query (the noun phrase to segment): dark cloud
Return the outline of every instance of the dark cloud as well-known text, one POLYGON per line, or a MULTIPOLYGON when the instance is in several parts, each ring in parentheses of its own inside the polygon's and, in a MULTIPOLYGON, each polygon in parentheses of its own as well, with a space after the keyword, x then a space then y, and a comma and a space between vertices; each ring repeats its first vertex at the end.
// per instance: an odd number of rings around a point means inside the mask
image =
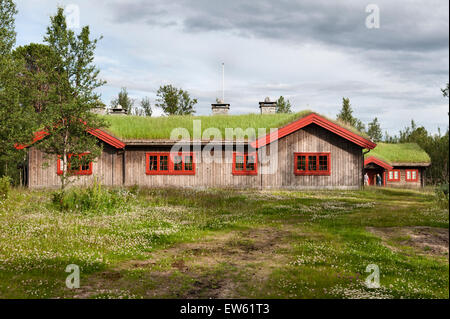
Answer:
POLYGON ((448 2, 442 1, 377 1, 380 11, 381 29, 368 29, 364 23, 368 14, 364 11, 368 3, 361 1, 349 1, 333 2, 322 0, 300 1, 245 1, 234 0, 222 1, 200 0, 183 0, 178 2, 156 1, 145 1, 123 4, 112 4, 114 20, 120 23, 138 21, 142 21, 153 25, 158 24, 166 26, 168 20, 177 19, 177 24, 186 32, 200 32, 229 31, 240 35, 290 41, 299 44, 312 41, 349 48, 357 48, 383 50, 427 51, 446 48, 448 44, 448 2))

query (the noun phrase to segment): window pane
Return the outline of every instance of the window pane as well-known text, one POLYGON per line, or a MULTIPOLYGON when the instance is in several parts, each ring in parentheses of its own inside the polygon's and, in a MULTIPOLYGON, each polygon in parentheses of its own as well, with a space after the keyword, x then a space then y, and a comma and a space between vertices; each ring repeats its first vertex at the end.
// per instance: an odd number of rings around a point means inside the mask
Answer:
POLYGON ((389 179, 393 179, 393 173, 391 170, 389 173, 389 179))
POLYGON ((179 171, 183 170, 182 169, 182 157, 180 156, 174 156, 174 170, 179 171))
POLYGON ((156 171, 157 169, 157 156, 149 156, 149 170, 152 171, 156 171))
POLYGON ((412 171, 412 178, 414 181, 417 177, 417 172, 416 171, 412 171))
POLYGON ((193 163, 193 157, 191 156, 185 156, 185 161, 184 166, 185 164, 185 170, 187 171, 191 171, 193 170, 193 166, 192 161, 193 163))
POLYGON ((308 170, 311 171, 316 171, 317 169, 316 156, 308 156, 308 170))
POLYGON ((306 169, 306 156, 297 156, 297 170, 300 171, 305 171, 306 169))
POLYGON ((255 170, 255 157, 253 156, 246 156, 246 169, 247 171, 251 171, 255 170))
POLYGON ((235 165, 235 169, 240 171, 243 170, 244 166, 244 157, 242 156, 236 156, 235 165))
POLYGON ((394 179, 398 179, 398 171, 395 171, 394 174, 394 179))
POLYGON ((324 155, 323 156, 319 156, 319 170, 322 171, 328 171, 328 156, 324 155))
POLYGON ((168 171, 168 156, 160 156, 160 170, 163 171, 168 171))
POLYGON ((406 179, 409 180, 411 179, 411 172, 410 171, 406 171, 406 179))

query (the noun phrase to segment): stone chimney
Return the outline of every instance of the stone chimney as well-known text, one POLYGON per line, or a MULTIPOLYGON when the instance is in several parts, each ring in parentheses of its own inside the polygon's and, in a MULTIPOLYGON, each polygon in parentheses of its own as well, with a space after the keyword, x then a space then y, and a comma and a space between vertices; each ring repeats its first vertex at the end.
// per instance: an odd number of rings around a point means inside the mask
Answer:
POLYGON ((261 114, 275 114, 276 112, 276 110, 277 102, 272 102, 269 97, 266 97, 264 101, 265 102, 259 102, 259 106, 260 108, 261 114))
POLYGON ((123 108, 119 103, 116 107, 112 108, 109 109, 109 114, 112 115, 126 115, 127 113, 128 112, 124 109, 123 108))
POLYGON ((210 104, 212 105, 212 114, 215 115, 227 115, 230 107, 230 104, 226 103, 222 100, 218 100, 217 103, 210 104))

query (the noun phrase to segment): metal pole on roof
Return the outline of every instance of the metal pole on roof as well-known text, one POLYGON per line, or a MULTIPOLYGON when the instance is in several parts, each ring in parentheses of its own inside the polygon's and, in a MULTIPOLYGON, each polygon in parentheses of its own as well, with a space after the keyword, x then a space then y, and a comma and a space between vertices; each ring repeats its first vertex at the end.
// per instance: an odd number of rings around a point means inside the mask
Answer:
POLYGON ((224 64, 222 61, 222 99, 223 103, 225 101, 224 96, 224 64))

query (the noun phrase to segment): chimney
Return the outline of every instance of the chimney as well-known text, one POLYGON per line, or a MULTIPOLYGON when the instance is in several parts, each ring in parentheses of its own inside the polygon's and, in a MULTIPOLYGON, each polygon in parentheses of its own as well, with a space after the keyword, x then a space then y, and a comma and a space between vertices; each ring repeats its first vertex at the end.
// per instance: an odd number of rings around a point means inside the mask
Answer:
POLYGON ((115 108, 113 108, 109 109, 109 114, 112 115, 126 115, 127 113, 128 112, 124 109, 123 108, 119 103, 115 108))
POLYGON ((277 102, 271 102, 269 97, 266 97, 264 101, 265 102, 259 102, 259 106, 261 111, 261 114, 275 114, 276 112, 276 110, 277 102))
POLYGON ((227 115, 230 107, 230 104, 226 103, 222 100, 218 100, 217 103, 210 104, 212 105, 212 114, 215 115, 227 115))

